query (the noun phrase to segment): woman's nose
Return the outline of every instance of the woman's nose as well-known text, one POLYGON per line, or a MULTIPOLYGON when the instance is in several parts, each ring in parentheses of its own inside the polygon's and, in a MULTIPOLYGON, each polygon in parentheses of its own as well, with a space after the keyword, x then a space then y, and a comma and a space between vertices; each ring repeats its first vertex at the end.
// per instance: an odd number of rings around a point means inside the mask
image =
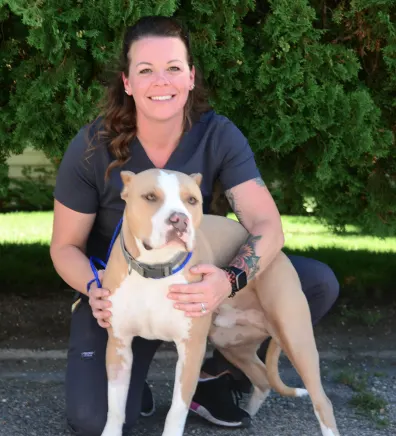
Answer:
POLYGON ((166 71, 159 71, 154 73, 154 82, 157 84, 169 84, 170 82, 168 77, 166 73, 166 71))

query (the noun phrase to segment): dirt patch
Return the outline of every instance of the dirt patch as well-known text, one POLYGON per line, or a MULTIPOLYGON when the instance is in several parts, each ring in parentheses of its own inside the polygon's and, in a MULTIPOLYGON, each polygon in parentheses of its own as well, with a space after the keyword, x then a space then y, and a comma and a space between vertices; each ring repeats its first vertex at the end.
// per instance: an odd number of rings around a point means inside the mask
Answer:
MULTIPOLYGON (((56 298, 47 296, 35 299, 12 295, 8 296, 0 295, 1 316, 0 321, 0 348, 59 349, 67 349, 73 293, 66 291, 60 291, 56 298)), ((366 351, 377 351, 393 349, 396 342, 396 313, 395 309, 387 307, 380 309, 381 317, 374 325, 368 326, 350 319, 341 310, 333 310, 315 329, 315 333, 319 350, 349 351, 353 355, 353 350, 366 351)), ((164 348, 174 348, 173 344, 164 344, 164 348)))
POLYGON ((24 348, 47 349, 63 349, 67 344, 70 320, 72 295, 69 293, 58 294, 56 298, 47 296, 35 299, 12 295, 7 296, 0 295, 1 314, 0 323, 0 348, 24 348))

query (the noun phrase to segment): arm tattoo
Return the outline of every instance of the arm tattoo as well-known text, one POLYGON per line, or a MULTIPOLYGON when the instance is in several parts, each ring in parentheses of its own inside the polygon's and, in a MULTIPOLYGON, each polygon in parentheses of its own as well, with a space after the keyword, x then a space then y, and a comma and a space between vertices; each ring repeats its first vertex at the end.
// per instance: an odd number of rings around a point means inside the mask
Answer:
MULTIPOLYGON (((242 212, 240 211, 236 201, 235 196, 232 191, 232 189, 230 189, 224 192, 228 201, 231 207, 239 221, 243 226, 242 217, 242 212)), ((253 180, 258 186, 265 187, 265 183, 261 177, 257 177, 253 180)))
POLYGON ((226 197, 229 202, 230 205, 240 223, 243 225, 241 217, 241 211, 240 211, 238 206, 234 195, 231 190, 229 190, 225 192, 226 197))
MULTIPOLYGON (((260 268, 259 262, 261 257, 256 254, 256 246, 263 236, 257 235, 250 235, 240 249, 237 255, 231 263, 231 265, 244 270, 248 276, 248 280, 252 280, 258 272, 260 268)), ((242 219, 242 213, 237 203, 235 196, 232 191, 232 188, 224 193, 241 225, 244 225, 242 219)), ((257 185, 262 187, 266 186, 265 183, 261 177, 257 177, 253 180, 257 185)))
POLYGON ((259 270, 259 263, 260 257, 256 253, 256 244, 263 238, 259 235, 250 235, 244 245, 243 244, 237 255, 231 263, 231 265, 244 270, 248 276, 248 280, 252 279, 256 275, 259 270))
POLYGON ((261 177, 256 177, 254 180, 257 185, 263 187, 267 186, 265 184, 265 183, 261 177))

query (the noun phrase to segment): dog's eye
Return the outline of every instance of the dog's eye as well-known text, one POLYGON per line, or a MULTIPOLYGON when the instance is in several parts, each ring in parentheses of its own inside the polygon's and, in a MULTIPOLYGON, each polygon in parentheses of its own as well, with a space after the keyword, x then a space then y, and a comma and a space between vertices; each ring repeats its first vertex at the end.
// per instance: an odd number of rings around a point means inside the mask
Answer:
POLYGON ((148 201, 153 202, 157 200, 157 198, 155 194, 151 193, 150 193, 146 195, 144 195, 144 198, 148 201))
POLYGON ((188 203, 192 205, 195 205, 197 202, 198 200, 194 197, 192 196, 188 198, 188 203))

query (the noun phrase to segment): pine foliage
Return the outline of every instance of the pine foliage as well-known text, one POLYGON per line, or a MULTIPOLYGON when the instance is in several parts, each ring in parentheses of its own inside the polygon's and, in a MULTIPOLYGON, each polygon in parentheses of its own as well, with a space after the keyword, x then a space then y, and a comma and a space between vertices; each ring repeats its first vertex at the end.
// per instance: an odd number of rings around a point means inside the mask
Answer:
POLYGON ((123 0, 64 0, 8 1, 0 0, 1 43, 0 48, 0 165, 11 152, 20 152, 28 145, 44 150, 47 155, 59 159, 76 131, 97 114, 97 104, 102 95, 107 76, 115 66, 115 61, 125 27, 144 15, 174 15, 184 20, 191 31, 194 56, 206 80, 215 109, 232 119, 247 136, 255 152, 264 178, 273 193, 282 212, 304 212, 304 205, 309 203, 312 212, 340 231, 348 223, 360 226, 363 231, 384 235, 396 233, 396 155, 395 151, 396 105, 396 8, 394 0, 273 0, 256 2, 252 0, 123 0))

